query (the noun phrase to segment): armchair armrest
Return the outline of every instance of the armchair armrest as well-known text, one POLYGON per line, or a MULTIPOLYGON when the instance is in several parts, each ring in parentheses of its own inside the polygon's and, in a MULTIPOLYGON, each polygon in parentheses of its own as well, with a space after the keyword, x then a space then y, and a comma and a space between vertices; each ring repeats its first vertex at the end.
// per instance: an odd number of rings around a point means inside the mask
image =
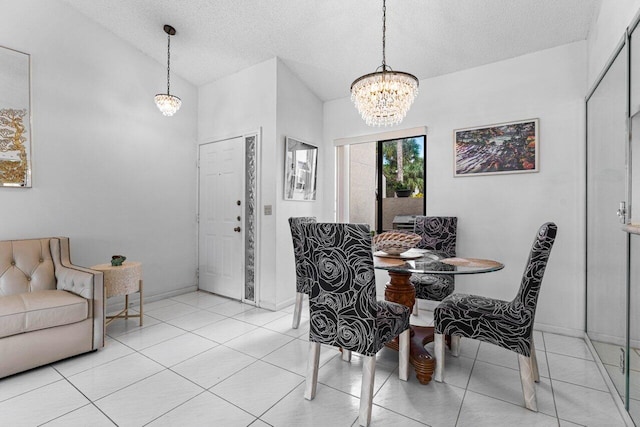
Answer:
POLYGON ((69 253, 69 242, 68 238, 61 238, 50 239, 50 247, 55 270, 55 275, 57 283, 57 289, 68 291, 78 295, 89 300, 89 316, 93 317, 94 329, 94 334, 93 348, 97 349, 104 346, 104 339, 105 323, 103 273, 101 272, 74 265, 71 263, 69 253))

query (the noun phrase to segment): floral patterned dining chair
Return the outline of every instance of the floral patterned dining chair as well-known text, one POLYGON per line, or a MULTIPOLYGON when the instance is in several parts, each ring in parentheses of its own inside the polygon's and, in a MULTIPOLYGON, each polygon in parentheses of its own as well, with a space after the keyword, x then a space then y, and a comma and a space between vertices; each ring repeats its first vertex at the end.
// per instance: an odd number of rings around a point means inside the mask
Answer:
MULTIPOLYGON (((457 229, 457 217, 425 216, 416 216, 414 228, 414 232, 422 237, 422 240, 418 243, 416 247, 422 249, 427 249, 433 251, 443 258, 456 257, 457 229)), ((441 301, 449 295, 453 293, 455 288, 455 280, 453 275, 443 275, 413 274, 410 279, 416 290, 416 299, 420 299, 436 301, 441 301)), ((413 314, 418 315, 418 306, 417 301, 415 302, 413 314)))
POLYGON ((533 327, 538 298, 543 277, 557 232, 557 226, 550 221, 540 227, 534 240, 518 292, 513 301, 506 301, 480 296, 455 293, 444 299, 434 310, 434 323, 435 329, 434 342, 436 362, 435 380, 441 383, 444 379, 445 358, 444 351, 444 335, 450 335, 452 354, 457 357, 460 337, 475 339, 502 347, 518 354, 521 381, 526 408, 537 412, 537 406, 534 382, 540 382, 533 335, 533 327))
POLYGON ((363 224, 307 223, 301 225, 303 240, 303 252, 305 272, 310 275, 310 310, 309 357, 304 398, 311 400, 315 397, 321 343, 361 354, 363 361, 359 417, 360 426, 368 426, 371 416, 376 354, 387 343, 399 336, 399 378, 407 382, 409 369, 409 343, 410 339, 409 320, 409 308, 403 305, 376 299, 376 287, 369 226, 363 224))
POLYGON ((309 278, 305 271, 306 270, 302 235, 301 224, 316 223, 316 217, 290 217, 289 222, 293 244, 294 255, 296 275, 296 300, 294 310, 292 328, 296 330, 299 326, 301 315, 304 294, 309 295, 310 285, 309 278))

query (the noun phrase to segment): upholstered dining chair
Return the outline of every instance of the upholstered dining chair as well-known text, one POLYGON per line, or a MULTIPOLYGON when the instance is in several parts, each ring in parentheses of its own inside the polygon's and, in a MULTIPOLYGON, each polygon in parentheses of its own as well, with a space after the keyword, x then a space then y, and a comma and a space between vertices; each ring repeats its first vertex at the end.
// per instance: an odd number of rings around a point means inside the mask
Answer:
POLYGON ((557 226, 551 222, 541 225, 534 240, 517 295, 511 302, 479 296, 456 293, 444 299, 434 310, 434 322, 435 330, 434 341, 436 362, 435 381, 443 382, 445 364, 443 335, 450 335, 452 340, 452 354, 458 356, 459 341, 460 337, 466 337, 497 345, 518 354, 521 381, 526 408, 537 412, 537 406, 534 382, 540 381, 533 337, 533 326, 538 297, 544 273, 557 232, 557 226))
MULTIPOLYGON (((456 256, 457 227, 457 217, 423 216, 416 216, 414 227, 414 232, 422 237, 422 240, 417 244, 416 248, 432 250, 442 257, 447 258, 456 256)), ((420 299, 436 301, 442 301, 444 298, 453 293, 455 286, 455 280, 453 275, 444 275, 413 274, 410 280, 416 290, 416 299, 420 299)), ((414 306, 413 314, 418 315, 418 305, 417 302, 414 306)))
POLYGON ((302 235, 301 224, 316 223, 316 217, 290 217, 289 222, 293 244, 294 255, 296 274, 296 299, 293 316, 292 328, 296 330, 299 326, 304 295, 309 294, 310 284, 308 276, 305 272, 305 262, 302 235))
POLYGON ((376 354, 384 345, 399 336, 399 378, 407 382, 409 369, 409 343, 410 339, 409 320, 410 315, 408 307, 400 304, 376 300, 375 274, 373 263, 369 226, 364 224, 308 223, 302 224, 305 265, 312 267, 305 271, 311 274, 309 356, 304 398, 311 400, 315 397, 317 384, 320 348, 321 344, 339 347, 362 355, 363 365, 359 418, 360 426, 368 426, 371 416, 376 354))

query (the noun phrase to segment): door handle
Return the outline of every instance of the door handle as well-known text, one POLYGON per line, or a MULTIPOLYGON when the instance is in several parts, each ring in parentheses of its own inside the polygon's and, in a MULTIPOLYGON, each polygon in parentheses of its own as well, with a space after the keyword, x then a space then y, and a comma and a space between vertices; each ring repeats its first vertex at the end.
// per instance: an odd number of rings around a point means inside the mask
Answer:
POLYGON ((234 227, 234 231, 236 232, 240 232, 241 231, 241 227, 237 226, 239 227, 234 227))
POLYGON ((617 211, 617 216, 618 216, 621 223, 624 224, 626 223, 626 203, 623 201, 621 201, 619 205, 619 209, 617 211))

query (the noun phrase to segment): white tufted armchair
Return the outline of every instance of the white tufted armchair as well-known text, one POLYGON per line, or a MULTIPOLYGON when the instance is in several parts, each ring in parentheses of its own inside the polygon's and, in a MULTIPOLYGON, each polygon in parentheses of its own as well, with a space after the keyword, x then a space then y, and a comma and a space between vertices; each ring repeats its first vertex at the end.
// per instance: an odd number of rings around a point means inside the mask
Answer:
POLYGON ((0 241, 0 378, 82 353, 98 349, 104 346, 104 306, 102 273, 73 265, 70 260, 69 239, 65 237, 52 238, 0 241))

